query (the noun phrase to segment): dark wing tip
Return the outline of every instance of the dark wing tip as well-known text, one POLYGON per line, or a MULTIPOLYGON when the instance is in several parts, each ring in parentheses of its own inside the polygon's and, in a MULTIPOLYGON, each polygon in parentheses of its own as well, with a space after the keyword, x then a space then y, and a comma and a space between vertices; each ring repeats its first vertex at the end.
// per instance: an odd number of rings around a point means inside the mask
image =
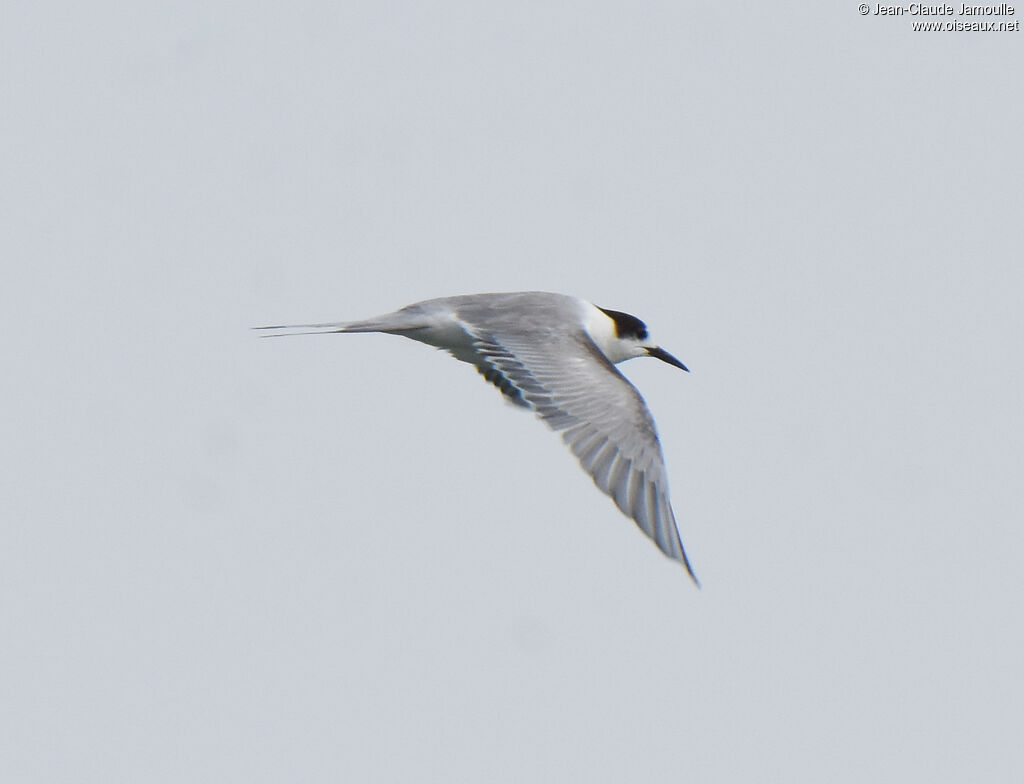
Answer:
POLYGON ((699 591, 702 587, 702 586, 700 581, 694 572, 684 551, 682 554, 682 562, 686 569, 691 579, 699 591))

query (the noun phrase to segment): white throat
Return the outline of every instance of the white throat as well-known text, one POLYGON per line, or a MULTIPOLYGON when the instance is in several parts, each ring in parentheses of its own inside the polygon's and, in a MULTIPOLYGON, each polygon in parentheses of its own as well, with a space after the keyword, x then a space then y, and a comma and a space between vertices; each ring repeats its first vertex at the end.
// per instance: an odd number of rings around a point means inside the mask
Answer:
POLYGON ((589 303, 585 303, 584 326, 588 334, 607 359, 614 364, 643 355, 646 353, 637 341, 620 339, 617 335, 616 325, 614 320, 600 309, 589 303))

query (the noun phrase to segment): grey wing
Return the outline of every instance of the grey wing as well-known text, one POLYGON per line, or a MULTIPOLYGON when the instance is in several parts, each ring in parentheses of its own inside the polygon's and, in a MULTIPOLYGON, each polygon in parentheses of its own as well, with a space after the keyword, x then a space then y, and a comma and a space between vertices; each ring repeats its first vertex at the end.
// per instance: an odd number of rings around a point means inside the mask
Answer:
POLYGON ((504 333, 474 334, 474 350, 501 378, 501 382, 514 386, 521 396, 553 430, 558 430, 600 490, 611 496, 621 511, 632 519, 665 555, 682 563, 696 583, 696 579, 681 542, 670 502, 664 461, 654 422, 640 394, 582 331, 575 335, 554 334, 526 336, 508 330, 504 333))

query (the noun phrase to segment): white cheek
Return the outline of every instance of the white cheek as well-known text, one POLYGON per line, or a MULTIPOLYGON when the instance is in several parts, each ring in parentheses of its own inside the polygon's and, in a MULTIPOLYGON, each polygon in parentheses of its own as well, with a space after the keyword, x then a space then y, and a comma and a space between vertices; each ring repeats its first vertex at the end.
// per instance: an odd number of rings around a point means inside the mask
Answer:
POLYGON ((617 363, 640 355, 645 352, 638 345, 621 340, 617 337, 615 324, 614 320, 599 309, 589 303, 585 303, 586 310, 584 322, 586 330, 594 342, 611 363, 617 363))
POLYGON ((647 351, 635 343, 620 341, 612 346, 611 351, 605 354, 613 364, 619 363, 626 360, 646 355, 647 351))

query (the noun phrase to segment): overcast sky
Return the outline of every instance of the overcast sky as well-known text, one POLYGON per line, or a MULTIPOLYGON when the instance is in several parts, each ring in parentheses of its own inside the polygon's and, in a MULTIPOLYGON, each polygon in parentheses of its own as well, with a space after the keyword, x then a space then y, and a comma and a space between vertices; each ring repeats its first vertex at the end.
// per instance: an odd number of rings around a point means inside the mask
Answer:
POLYGON ((1011 781, 1024 775, 1022 448, 1022 32, 914 32, 919 17, 860 15, 856 3, 786 4, 366 2, 214 3, 6 3, 0 28, 0 245, 4 262, 0 533, 0 776, 4 782, 559 781, 716 782, 1011 781), (560 291, 639 316, 692 374, 644 359, 620 366, 644 394, 661 431, 677 518, 701 591, 598 492, 554 433, 509 405, 469 367, 415 342, 377 334, 255 340, 250 325, 369 317, 430 296, 521 289, 560 291))

